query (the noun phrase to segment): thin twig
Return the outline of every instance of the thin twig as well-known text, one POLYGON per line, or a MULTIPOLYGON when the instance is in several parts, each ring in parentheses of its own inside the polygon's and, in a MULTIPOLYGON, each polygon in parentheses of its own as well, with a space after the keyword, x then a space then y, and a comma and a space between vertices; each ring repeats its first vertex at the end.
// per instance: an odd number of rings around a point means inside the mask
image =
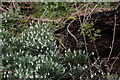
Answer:
MULTIPOLYGON (((80 25, 82 27, 82 34, 83 34, 84 42, 85 43, 85 49, 88 54, 88 49, 87 49, 87 42, 86 42, 86 37, 85 38, 84 27, 83 27, 82 21, 81 22, 80 15, 79 14, 77 14, 80 22, 80 25)), ((76 6, 76 9, 78 13, 78 9, 77 6, 76 6)), ((75 4, 76 5, 76 4, 75 4)), ((88 55, 87 56, 88 56, 88 55)))
POLYGON ((111 49, 109 56, 107 60, 108 62, 110 58, 113 50, 114 42, 115 38, 116 26, 116 16, 115 14, 115 19, 114 28, 113 37, 111 49))
POLYGON ((110 73, 111 71, 113 67, 113 66, 118 59, 119 59, 120 53, 119 53, 116 58, 112 64, 110 68, 110 73))
POLYGON ((0 6, 0 10, 4 11, 4 12, 8 13, 9 12, 0 6))
POLYGON ((101 0, 95 5, 95 6, 89 14, 84 22, 86 23, 86 22, 93 12, 99 4, 101 0))
POLYGON ((70 32, 69 27, 71 24, 71 22, 72 24, 75 19, 74 19, 68 24, 67 29, 68 33, 75 39, 77 44, 78 44, 78 41, 76 37, 70 32))
POLYGON ((98 59, 100 58, 97 47, 96 48, 96 44, 93 38, 91 31, 90 30, 90 35, 91 35, 94 47, 97 55, 98 59))

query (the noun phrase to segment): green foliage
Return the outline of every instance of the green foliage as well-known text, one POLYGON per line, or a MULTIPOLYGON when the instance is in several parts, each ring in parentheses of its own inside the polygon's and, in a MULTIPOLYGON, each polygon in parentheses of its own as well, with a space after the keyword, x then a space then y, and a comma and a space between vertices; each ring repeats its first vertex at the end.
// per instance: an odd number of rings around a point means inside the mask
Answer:
POLYGON ((56 45, 55 44, 53 36, 52 38, 50 31, 49 33, 50 28, 48 26, 44 26, 37 24, 36 23, 35 27, 31 27, 30 29, 23 31, 19 37, 14 37, 10 32, 6 31, 2 32, 3 45, 2 52, 2 60, 4 69, 9 70, 10 70, 15 73, 13 74, 9 74, 7 75, 11 78, 25 78, 42 77, 42 75, 44 79, 45 77, 52 78, 59 78, 63 76, 64 72, 65 71, 63 66, 57 62, 59 59, 59 53, 56 49, 56 45), (32 75, 36 74, 35 75, 35 76, 32 75))
POLYGON ((69 72, 73 73, 74 76, 79 77, 81 76, 85 69, 84 67, 85 63, 87 66, 87 57, 81 52, 83 51, 75 52, 74 53, 69 50, 68 51, 65 55, 66 56, 62 56, 57 49, 54 39, 52 36, 49 26, 45 26, 48 24, 39 25, 41 24, 37 24, 33 27, 30 27, 30 29, 23 31, 20 36, 16 37, 13 36, 12 33, 8 32, 7 30, 1 33, 3 42, 2 47, 2 59, 3 65, 2 70, 10 70, 9 73, 10 74, 4 73, 4 75, 6 75, 10 78, 54 78, 56 79, 65 77, 66 70, 69 72), (68 67, 63 65, 68 64, 68 67), (63 63, 64 62, 66 63, 63 63))
MULTIPOLYGON (((89 58, 84 52, 80 50, 78 51, 71 51, 69 50, 64 53, 66 54, 61 54, 52 35, 51 29, 53 29, 53 26, 48 23, 39 24, 33 24, 32 21, 22 19, 24 15, 28 15, 30 14, 22 13, 20 12, 20 8, 19 7, 15 9, 10 8, 10 13, 3 13, 3 18, 7 20, 2 20, 2 25, 0 25, 0 37, 2 41, 0 39, 0 50, 2 49, 2 56, 0 64, 0 77, 5 78, 53 78, 56 80, 62 78, 67 78, 66 73, 70 73, 77 78, 81 77, 86 77, 90 76, 88 75, 83 74, 90 68, 90 69, 92 68, 88 66, 89 58), (14 18, 20 19, 18 20, 14 20, 14 18), (17 32, 19 34, 16 36, 17 32), (13 18, 13 20, 11 19, 9 18, 13 18), (28 25, 31 24, 33 25, 28 25)), ((71 4, 72 3, 57 2, 59 3, 54 2, 46 3, 48 2, 41 3, 37 2, 39 3, 34 3, 36 6, 36 13, 32 15, 38 18, 42 17, 53 18, 51 19, 65 16, 71 12, 75 10, 71 4)), ((84 27, 85 37, 86 35, 91 42, 94 40, 99 39, 101 35, 100 34, 101 31, 99 29, 95 30, 92 23, 87 23, 82 27, 84 27)), ((95 74, 100 70, 101 66, 97 62, 93 64, 95 65, 93 66, 97 65, 97 67, 93 73, 94 76, 99 76, 95 74)), ((75 16, 67 18, 67 20, 71 20, 77 17, 75 16)), ((94 7, 94 3, 89 7, 94 7)), ((110 5, 106 3, 105 5, 110 5)), ((80 4, 82 3, 78 3, 76 4, 80 4)), ((25 4, 20 4, 23 5, 25 4)))
POLYGON ((71 64, 72 65, 79 65, 77 64, 82 65, 86 64, 87 60, 87 57, 81 52, 83 51, 76 52, 75 50, 74 53, 69 50, 68 51, 65 55, 65 58, 64 58, 66 62, 71 64))
POLYGON ((24 29, 28 27, 28 24, 25 23, 28 23, 22 20, 23 15, 20 14, 19 11, 20 13, 20 8, 18 7, 14 9, 12 7, 9 12, 10 13, 4 13, 3 11, 2 15, 4 20, 2 20, 2 26, 0 28, 4 28, 4 29, 17 34, 18 33, 22 32, 24 29))
POLYGON ((66 19, 67 21, 72 20, 76 18, 76 16, 71 16, 73 17, 69 17, 66 19))
POLYGON ((81 77, 87 68, 88 57, 84 54, 84 52, 80 50, 78 51, 71 52, 69 48, 67 52, 65 55, 63 61, 64 59, 63 63, 64 61, 67 66, 66 70, 69 74, 70 73, 77 78, 81 77))
POLYGON ((71 12, 75 11, 75 10, 70 4, 70 2, 42 2, 44 3, 39 2, 34 4, 37 5, 36 12, 34 15, 36 17, 40 17, 40 16, 54 19, 55 18, 62 17, 67 15, 71 12))
MULTIPOLYGON (((85 23, 83 27, 85 28, 83 29, 85 34, 88 38, 90 41, 91 42, 96 40, 100 38, 101 36, 100 32, 102 31, 99 29, 95 30, 93 24, 94 23, 86 23, 86 25, 85 23)), ((82 29, 81 27, 80 29, 82 29)), ((81 33, 82 35, 82 32, 81 33)))

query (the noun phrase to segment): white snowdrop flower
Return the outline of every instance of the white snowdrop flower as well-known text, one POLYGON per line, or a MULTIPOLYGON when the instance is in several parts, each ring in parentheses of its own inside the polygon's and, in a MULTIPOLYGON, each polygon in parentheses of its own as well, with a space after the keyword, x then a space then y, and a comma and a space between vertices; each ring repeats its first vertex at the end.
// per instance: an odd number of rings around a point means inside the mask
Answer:
POLYGON ((6 74, 6 71, 3 73, 6 74))
POLYGON ((38 39, 35 35, 35 40, 37 40, 38 39))
POLYGON ((42 42, 44 39, 44 37, 41 37, 42 42))
POLYGON ((39 51, 42 52, 42 49, 39 51))
POLYGON ((43 33, 41 33, 41 36, 43 36, 43 33))
POLYGON ((32 55, 29 56, 32 57, 32 55))
POLYGON ((17 76, 17 74, 14 75, 17 76))
MULTIPOLYGON (((46 24, 44 21, 43 25, 47 25, 46 24)), ((44 27, 45 27, 46 26, 44 26, 44 27)))
POLYGON ((25 34, 22 35, 25 36, 25 34))
POLYGON ((49 31, 47 34, 48 35, 50 35, 49 31))
POLYGON ((68 53, 69 52, 72 50, 68 49, 68 53))
POLYGON ((21 53, 21 48, 20 51, 21 53))
POLYGON ((26 69, 27 72, 30 70, 26 69))
POLYGON ((48 53, 46 50, 45 53, 48 53))
POLYGON ((77 65, 80 66, 80 64, 77 65))
POLYGON ((8 63, 8 60, 5 61, 8 63))
POLYGON ((3 13, 4 16, 6 13, 3 13))
POLYGON ((30 63, 33 65, 33 62, 30 63))
POLYGON ((38 54, 38 58, 39 57, 42 55, 38 54))
POLYGON ((92 55, 94 55, 94 52, 92 52, 92 55))
POLYGON ((37 49, 39 49, 39 46, 37 46, 37 49))
POLYGON ((12 56, 10 53, 9 56, 12 56))
POLYGON ((16 70, 17 75, 18 74, 18 70, 16 70))
POLYGON ((72 64, 68 63, 69 66, 72 64))
POLYGON ((30 33, 27 34, 28 37, 27 38, 30 36, 30 33))
POLYGON ((82 77, 79 78, 82 79, 82 77))
POLYGON ((24 44, 23 48, 27 47, 25 46, 24 44))
POLYGON ((36 38, 38 38, 38 34, 36 34, 36 38))
POLYGON ((107 75, 110 75, 110 73, 107 73, 107 75))
POLYGON ((86 68, 82 67, 84 71, 84 69, 86 68))
POLYGON ((105 75, 103 74, 105 73, 101 72, 102 75, 105 75))
POLYGON ((41 41, 40 37, 38 40, 40 44, 41 42, 39 41, 41 41))
POLYGON ((34 23, 34 20, 32 20, 31 23, 34 23))
POLYGON ((52 58, 50 58, 50 61, 52 61, 52 58))
POLYGON ((27 40, 29 40, 29 37, 27 37, 27 40))
POLYGON ((33 23, 30 23, 30 27, 32 24, 33 23))
POLYGON ((83 51, 83 54, 85 54, 85 51, 83 51))
POLYGON ((85 69, 88 68, 87 64, 86 66, 85 64, 85 69))
POLYGON ((45 36, 45 39, 49 38, 47 37, 49 36, 45 36))
POLYGON ((10 55, 6 54, 7 57, 10 55))
POLYGON ((16 65, 18 64, 16 63, 15 63, 16 65))
POLYGON ((4 55, 2 55, 3 60, 4 59, 4 55))
POLYGON ((28 54, 25 55, 28 57, 28 54))
POLYGON ((40 67, 36 67, 37 72, 39 68, 40 67))
POLYGON ((44 76, 40 76, 41 80, 43 77, 44 76))
MULTIPOLYGON (((49 41, 48 39, 48 43, 51 43, 50 39, 49 41)), ((56 43, 55 42, 55 44, 56 44, 56 43)))
POLYGON ((38 19, 37 23, 39 24, 40 22, 38 19))
POLYGON ((43 46, 45 45, 41 46, 41 48, 45 47, 43 46))
POLYGON ((46 78, 46 76, 43 77, 46 78))
POLYGON ((31 63, 31 61, 27 61, 30 63, 31 63))
POLYGON ((102 71, 99 70, 98 72, 100 73, 102 71))
POLYGON ((76 51, 74 49, 75 57, 76 55, 76 51))
POLYGON ((41 60, 42 63, 45 61, 41 60))
POLYGON ((25 76, 26 74, 26 78, 28 78, 28 73, 26 71, 25 76))
POLYGON ((49 71, 47 74, 48 75, 50 75, 49 71))
POLYGON ((34 44, 31 44, 31 46, 34 46, 34 44))
POLYGON ((38 67, 40 70, 40 63, 38 67))
POLYGON ((7 22, 7 20, 4 21, 7 22))
POLYGON ((67 54, 64 55, 67 56, 67 54))
POLYGON ((48 60, 48 57, 46 57, 46 60, 48 60))
POLYGON ((7 17, 10 17, 10 15, 7 15, 7 17))
POLYGON ((32 32, 35 34, 36 34, 36 31, 32 32))
POLYGON ((93 74, 96 75, 96 74, 97 73, 93 74))
POLYGON ((15 56, 13 59, 15 60, 15 56))
POLYGON ((17 58, 20 60, 21 60, 21 58, 17 58))
POLYGON ((30 26, 30 29, 35 28, 32 26, 30 26))
POLYGON ((33 73, 32 69, 30 72, 33 73))
POLYGON ((11 38, 8 40, 12 41, 11 38))
POLYGON ((14 39, 14 37, 11 37, 11 39, 14 39))
POLYGON ((35 42, 35 39, 33 37, 33 42, 35 42))
POLYGON ((22 76, 20 72, 19 74, 19 78, 22 78, 22 76))
POLYGON ((7 77, 9 77, 8 74, 7 77))
POLYGON ((41 29, 42 32, 44 29, 41 29))
POLYGON ((8 71, 8 74, 12 73, 10 72, 12 71, 8 71))
POLYGON ((91 74, 91 78, 95 77, 93 76, 95 75, 91 74))
POLYGON ((43 26, 45 27, 46 30, 47 28, 47 26, 43 26))
POLYGON ((39 78, 39 76, 37 75, 35 75, 35 78, 39 78))
POLYGON ((48 46, 47 48, 47 52, 49 50, 48 46))
POLYGON ((25 51, 21 51, 22 55, 24 52, 25 51))

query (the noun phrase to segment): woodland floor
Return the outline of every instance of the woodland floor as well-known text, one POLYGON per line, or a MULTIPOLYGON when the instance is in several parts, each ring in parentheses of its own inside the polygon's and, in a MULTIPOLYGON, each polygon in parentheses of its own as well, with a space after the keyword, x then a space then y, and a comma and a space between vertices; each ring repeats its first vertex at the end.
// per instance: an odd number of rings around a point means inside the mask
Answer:
MULTIPOLYGON (((60 27, 53 32, 53 33, 57 39, 57 43, 62 54, 64 54, 65 49, 69 49, 70 48, 73 52, 73 50, 77 50, 81 49, 84 50, 90 54, 91 54, 93 51, 95 55, 91 55, 91 60, 94 61, 93 58, 94 57, 98 58, 99 56, 99 59, 108 59, 108 56, 110 60, 107 62, 105 61, 103 65, 102 65, 104 72, 106 71, 107 67, 112 66, 113 66, 111 73, 115 73, 120 74, 120 66, 119 68, 120 62, 120 9, 118 6, 116 9, 102 8, 92 9, 94 8, 89 8, 86 10, 79 7, 77 12, 70 14, 72 15, 67 15, 67 17, 63 18, 63 23, 62 20, 59 24, 58 22, 57 25, 62 24, 64 24, 64 27, 60 27), (92 24, 90 23, 94 24, 90 26, 90 30, 93 26, 95 31, 96 30, 100 29, 100 35, 101 35, 98 39, 90 41, 89 37, 87 35, 81 34, 80 33, 80 28, 82 28, 83 23, 87 23, 85 22, 92 24), (64 21, 67 19, 74 16, 76 16, 76 17, 66 21, 65 23, 64 21)), ((88 34, 92 34, 90 35, 93 36, 94 31, 91 30, 88 34)), ((29 19, 38 20, 35 18, 29 17, 29 19)), ((25 8, 26 7, 22 7, 24 11, 25 8)), ((49 21, 53 21, 51 20, 46 20, 49 21)), ((26 9, 29 8, 28 6, 26 9)), ((30 11, 32 9, 31 7, 30 11)))
MULTIPOLYGON (((76 14, 77 18, 75 20, 70 20, 66 21, 65 26, 54 31, 54 33, 58 39, 58 45, 64 48, 63 51, 64 53, 64 50, 70 48, 72 50, 77 50, 79 49, 86 50, 86 48, 87 47, 88 54, 89 53, 93 52, 96 54, 94 55, 97 59, 97 57, 100 57, 100 59, 105 59, 109 57, 110 59, 107 63, 107 65, 103 64, 103 66, 105 70, 107 66, 109 66, 113 65, 112 73, 116 73, 120 74, 120 66, 119 68, 120 62, 120 9, 111 10, 106 8, 100 8, 96 10, 95 10, 86 21, 91 23, 92 21, 93 25, 91 26, 95 28, 95 30, 100 29, 101 33, 100 31, 101 36, 100 38, 96 40, 91 42, 88 38, 90 38, 86 35, 84 36, 83 34, 81 35, 79 30, 81 26, 82 23, 84 23, 83 19, 87 19, 86 18, 90 13, 92 9, 88 9, 87 13, 84 17, 85 10, 81 10, 77 13, 72 16, 75 16, 76 14), (59 43, 59 40, 60 42, 62 38, 63 44, 59 43), (81 19, 81 24, 79 19, 79 18, 81 19), (86 46, 85 45, 85 40, 86 42, 86 46), (115 18, 116 19, 116 23, 115 20, 115 18), (116 14, 116 18, 115 17, 116 14), (72 23, 70 22, 72 21, 72 23)), ((93 56, 91 56, 91 61, 93 58, 93 56)))

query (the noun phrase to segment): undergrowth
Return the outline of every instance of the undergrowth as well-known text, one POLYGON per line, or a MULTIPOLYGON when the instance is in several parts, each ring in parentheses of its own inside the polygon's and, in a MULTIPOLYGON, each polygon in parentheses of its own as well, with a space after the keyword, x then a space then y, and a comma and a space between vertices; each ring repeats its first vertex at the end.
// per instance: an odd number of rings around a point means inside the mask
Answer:
MULTIPOLYGON (((64 54, 61 54, 56 43, 56 41, 54 37, 53 36, 52 31, 54 26, 49 23, 45 22, 36 22, 33 20, 24 20, 25 16, 30 14, 19 12, 21 11, 19 7, 15 9, 10 9, 9 13, 7 13, 3 12, 3 18, 6 20, 2 20, 2 25, 0 25, 0 35, 1 39, 0 48, 2 52, 1 58, 2 62, 0 65, 0 73, 2 78, 41 78, 41 79, 45 78, 49 78, 57 80, 57 79, 68 78, 73 78, 71 79, 78 78, 83 78, 88 79, 93 78, 97 80, 97 79, 104 78, 108 78, 112 76, 115 78, 119 77, 118 76, 102 71, 101 66, 105 63, 103 62, 107 60, 102 60, 100 61, 93 57, 94 61, 93 63, 90 59, 90 56, 93 55, 94 57, 94 53, 87 53, 83 50, 80 50, 72 51, 69 49, 64 51, 64 54), (18 18, 16 19, 18 20, 14 19, 9 20, 11 18, 18 18)), ((43 17, 47 18, 54 19, 67 15, 75 10, 73 3, 58 3, 52 2, 50 3, 34 3, 34 5, 36 5, 35 13, 31 16, 33 16, 36 18, 43 17)), ((93 25, 94 24, 87 24, 84 26, 86 31, 84 35, 88 36, 90 41, 98 39, 101 35, 100 34, 100 30, 94 30, 93 25), (92 32, 92 38, 90 34, 90 33, 92 32)), ((92 7, 96 4, 91 4, 90 8, 91 7, 92 7)), ((105 4, 108 5, 110 4, 105 4)))

